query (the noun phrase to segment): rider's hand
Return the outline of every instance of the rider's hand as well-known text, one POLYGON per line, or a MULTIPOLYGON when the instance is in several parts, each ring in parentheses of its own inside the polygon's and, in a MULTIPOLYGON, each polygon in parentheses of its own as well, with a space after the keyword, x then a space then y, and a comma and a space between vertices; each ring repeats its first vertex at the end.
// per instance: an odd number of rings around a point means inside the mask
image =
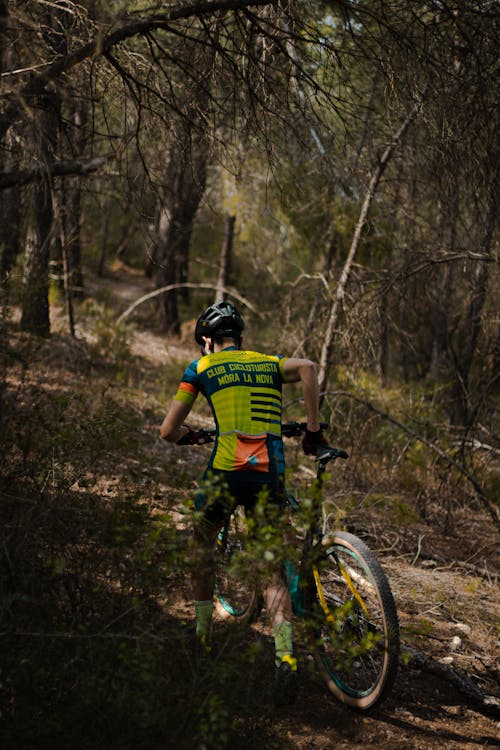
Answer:
POLYGON ((322 430, 314 431, 310 431, 306 429, 302 444, 305 455, 317 455, 321 449, 328 447, 328 444, 323 435, 322 430))
POLYGON ((186 425, 183 425, 189 430, 186 434, 177 441, 177 445, 195 445, 199 444, 199 433, 196 431, 190 428, 186 425))

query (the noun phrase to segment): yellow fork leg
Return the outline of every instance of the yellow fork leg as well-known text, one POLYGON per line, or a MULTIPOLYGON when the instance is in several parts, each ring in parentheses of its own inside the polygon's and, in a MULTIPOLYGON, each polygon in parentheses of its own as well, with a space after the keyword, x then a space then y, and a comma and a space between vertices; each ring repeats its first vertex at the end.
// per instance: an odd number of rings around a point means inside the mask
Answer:
MULTIPOLYGON (((325 614, 326 620, 331 623, 335 620, 327 604, 320 578, 318 569, 316 565, 313 565, 313 574, 320 604, 325 614)), ((367 608, 356 588, 344 565, 338 559, 337 561, 340 571, 352 594, 360 606, 367 618, 369 616, 367 608)))
POLYGON ((319 574, 317 566, 313 564, 312 568, 320 605, 325 615, 326 621, 330 624, 334 624, 334 618, 328 606, 324 593, 319 574))
POLYGON ((341 573, 354 597, 362 609, 367 618, 369 616, 367 608, 365 604, 353 583, 352 580, 343 564, 338 560, 338 565, 341 573))

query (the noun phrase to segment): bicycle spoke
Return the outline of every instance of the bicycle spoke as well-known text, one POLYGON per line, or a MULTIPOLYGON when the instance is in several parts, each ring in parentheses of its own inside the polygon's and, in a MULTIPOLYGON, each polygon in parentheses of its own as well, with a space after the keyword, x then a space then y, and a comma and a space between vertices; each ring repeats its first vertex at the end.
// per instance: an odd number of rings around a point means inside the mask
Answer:
POLYGON ((318 605, 315 615, 315 626, 317 654, 330 689, 348 702, 359 707, 367 707, 380 698, 383 692, 392 684, 397 667, 397 659, 391 651, 397 651, 397 621, 392 597, 382 570, 376 559, 361 541, 349 534, 339 533, 337 542, 328 547, 315 576, 318 605))

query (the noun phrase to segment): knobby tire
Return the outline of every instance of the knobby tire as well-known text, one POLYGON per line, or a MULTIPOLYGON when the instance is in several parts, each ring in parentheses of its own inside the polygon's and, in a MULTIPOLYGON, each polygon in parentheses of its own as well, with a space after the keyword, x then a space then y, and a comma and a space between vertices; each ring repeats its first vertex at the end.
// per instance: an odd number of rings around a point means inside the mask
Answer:
POLYGON ((216 541, 214 550, 215 570, 215 604, 217 612, 223 619, 241 623, 252 621, 257 613, 259 599, 251 562, 245 555, 247 531, 243 512, 239 507, 231 516, 226 527, 221 530, 216 541))
POLYGON ((366 710, 383 700, 391 690, 397 675, 399 658, 399 629, 396 609, 392 593, 383 569, 374 554, 359 538, 347 532, 338 532, 322 541, 323 551, 317 564, 316 601, 313 614, 313 626, 316 664, 329 689, 338 699, 354 708, 366 710))

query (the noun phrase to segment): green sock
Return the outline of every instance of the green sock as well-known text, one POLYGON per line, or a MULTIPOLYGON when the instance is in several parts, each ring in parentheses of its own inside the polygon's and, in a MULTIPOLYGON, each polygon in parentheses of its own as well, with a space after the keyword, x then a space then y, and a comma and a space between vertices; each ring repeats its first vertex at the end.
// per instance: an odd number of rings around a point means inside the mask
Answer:
POLYGON ((285 656, 292 656, 293 652, 292 633, 292 622, 284 621, 280 623, 277 623, 274 627, 275 653, 275 663, 278 668, 285 656))
POLYGON ((210 634, 211 620, 212 620, 213 604, 212 600, 205 601, 195 601, 196 621, 196 635, 201 638, 204 636, 208 638, 210 634))

